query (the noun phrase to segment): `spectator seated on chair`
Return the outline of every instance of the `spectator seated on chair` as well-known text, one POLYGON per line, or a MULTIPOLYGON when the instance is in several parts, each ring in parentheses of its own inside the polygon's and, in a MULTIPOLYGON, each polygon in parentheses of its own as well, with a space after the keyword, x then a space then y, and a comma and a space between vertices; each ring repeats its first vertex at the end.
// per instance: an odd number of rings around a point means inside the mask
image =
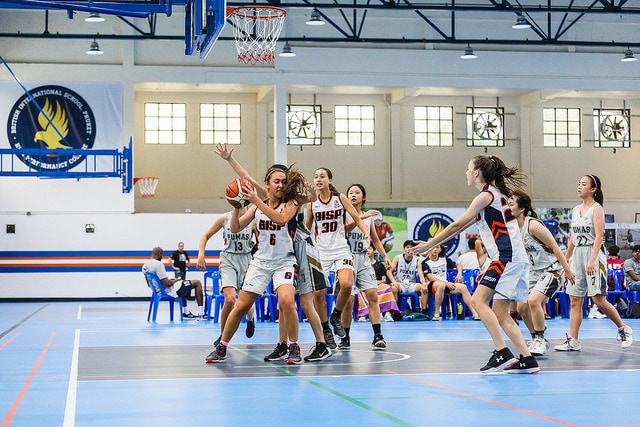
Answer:
POLYGON ((470 308, 474 319, 479 319, 478 315, 473 309, 471 305, 471 296, 462 276, 462 270, 460 266, 445 256, 445 247, 440 245, 428 252, 426 257, 422 262, 419 269, 420 280, 425 282, 423 297, 428 297, 428 289, 434 296, 434 312, 432 320, 436 321, 442 319, 441 306, 444 299, 445 293, 455 295, 461 295, 466 306, 470 308), (455 278, 455 283, 447 281, 447 269, 457 269, 458 273, 455 278))
POLYGON ((164 251, 159 246, 152 249, 152 255, 150 259, 145 262, 142 268, 142 273, 150 272, 156 274, 164 287, 167 294, 171 296, 182 298, 183 309, 183 318, 189 319, 202 318, 204 314, 203 301, 203 289, 200 280, 184 280, 176 278, 169 278, 165 266, 162 262, 164 251), (195 296, 198 307, 197 315, 192 314, 187 307, 187 298, 193 288, 195 291, 195 296))
MULTIPOLYGON (((400 294, 412 294, 417 293, 418 295, 425 291, 422 284, 416 281, 418 269, 421 259, 410 252, 410 249, 417 245, 411 240, 406 240, 403 245, 404 253, 396 255, 392 261, 390 268, 387 271, 387 276, 391 284, 391 288, 396 301, 399 302, 399 298, 410 296, 400 294)), ((415 312, 420 307, 412 307, 415 312)), ((415 295, 415 301, 419 297, 415 295)))
POLYGON ((637 292, 640 291, 640 245, 634 245, 632 249, 632 257, 624 261, 624 267, 626 287, 627 291, 633 291, 637 292))

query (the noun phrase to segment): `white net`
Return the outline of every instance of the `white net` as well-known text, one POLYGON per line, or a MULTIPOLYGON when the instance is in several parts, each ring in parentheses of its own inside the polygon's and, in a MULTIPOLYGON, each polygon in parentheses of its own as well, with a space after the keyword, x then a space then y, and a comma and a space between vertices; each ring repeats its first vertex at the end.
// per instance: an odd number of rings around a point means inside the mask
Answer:
POLYGON ((280 8, 269 6, 243 6, 234 8, 233 12, 229 17, 233 24, 235 41, 238 54, 238 61, 253 65, 265 63, 270 64, 274 64, 276 42, 281 32, 286 14, 286 10, 280 8))
POLYGON ((159 181, 159 177, 143 177, 134 179, 134 184, 140 184, 138 185, 141 194, 143 198, 147 198, 154 197, 155 191, 159 181))

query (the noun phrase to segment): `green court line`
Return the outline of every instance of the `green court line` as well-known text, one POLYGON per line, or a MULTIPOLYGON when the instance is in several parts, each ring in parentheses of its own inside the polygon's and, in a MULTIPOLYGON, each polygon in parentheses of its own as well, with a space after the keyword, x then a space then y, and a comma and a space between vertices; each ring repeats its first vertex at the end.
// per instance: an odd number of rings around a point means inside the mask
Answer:
POLYGON ((280 372, 303 381, 324 391, 332 394, 350 403, 382 417, 399 425, 409 427, 414 427, 414 425, 409 423, 394 416, 369 405, 357 399, 353 398, 327 386, 291 371, 288 369, 270 362, 267 362, 251 353, 234 346, 229 346, 229 348, 242 353, 247 356, 266 365, 273 367, 280 372))

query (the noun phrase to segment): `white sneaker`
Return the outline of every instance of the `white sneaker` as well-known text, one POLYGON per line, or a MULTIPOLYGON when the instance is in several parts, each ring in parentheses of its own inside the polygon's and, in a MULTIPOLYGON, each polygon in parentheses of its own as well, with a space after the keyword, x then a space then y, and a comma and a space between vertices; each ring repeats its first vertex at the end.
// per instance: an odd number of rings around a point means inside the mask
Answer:
POLYGON ((393 322, 394 320, 390 312, 386 312, 383 317, 383 320, 389 322, 393 322))
POLYGON ((367 318, 363 316, 363 317, 358 318, 358 322, 367 322, 368 320, 367 318))
POLYGON ((588 315, 589 318, 595 319, 599 319, 606 318, 607 316, 599 311, 598 307, 594 305, 591 309, 588 315))
POLYGON ((545 354, 547 350, 547 346, 545 342, 545 338, 537 337, 532 340, 532 341, 529 347, 528 348, 531 354, 535 356, 541 356, 545 354))
POLYGON ((624 350, 625 349, 631 346, 633 342, 632 331, 633 333, 632 328, 627 325, 624 325, 623 327, 618 330, 618 335, 621 342, 621 346, 624 350))
POLYGON ((581 345, 579 341, 568 335, 566 335, 566 340, 563 344, 559 345, 557 345, 553 348, 557 351, 580 351, 581 349, 581 345))

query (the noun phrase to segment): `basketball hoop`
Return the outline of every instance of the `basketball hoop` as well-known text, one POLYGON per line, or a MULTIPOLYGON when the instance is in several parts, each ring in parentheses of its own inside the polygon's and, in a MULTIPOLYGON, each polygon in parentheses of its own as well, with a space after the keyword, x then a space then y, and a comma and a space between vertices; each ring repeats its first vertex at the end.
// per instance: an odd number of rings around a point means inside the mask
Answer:
POLYGON ((139 183, 140 192, 143 198, 150 198, 154 197, 155 191, 158 184, 159 178, 157 177, 141 177, 139 178, 134 178, 133 182, 134 184, 139 183))
POLYGON ((282 29, 286 10, 278 7, 253 5, 255 6, 227 7, 227 15, 233 24, 235 41, 238 54, 238 61, 253 65, 265 63, 274 64, 276 42, 282 29))

